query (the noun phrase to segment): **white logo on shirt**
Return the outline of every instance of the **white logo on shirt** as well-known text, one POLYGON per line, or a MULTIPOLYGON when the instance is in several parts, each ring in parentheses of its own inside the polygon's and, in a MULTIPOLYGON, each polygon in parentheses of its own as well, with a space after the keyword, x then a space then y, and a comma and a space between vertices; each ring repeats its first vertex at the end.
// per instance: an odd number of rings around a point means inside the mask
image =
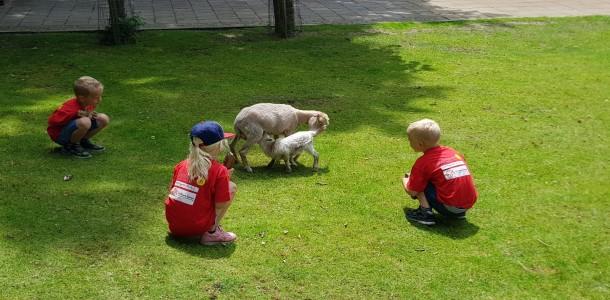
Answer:
POLYGON ((195 186, 191 185, 181 181, 177 180, 174 185, 183 189, 193 192, 197 193, 199 190, 199 188, 195 186))
POLYGON ((177 180, 174 185, 170 192, 169 197, 174 200, 184 203, 188 205, 193 205, 196 198, 196 193, 198 192, 199 188, 195 186, 177 180))
POLYGON ((457 161, 455 162, 443 165, 440 167, 443 171, 446 180, 450 180, 453 179, 470 175, 469 171, 467 167, 463 161, 457 161))

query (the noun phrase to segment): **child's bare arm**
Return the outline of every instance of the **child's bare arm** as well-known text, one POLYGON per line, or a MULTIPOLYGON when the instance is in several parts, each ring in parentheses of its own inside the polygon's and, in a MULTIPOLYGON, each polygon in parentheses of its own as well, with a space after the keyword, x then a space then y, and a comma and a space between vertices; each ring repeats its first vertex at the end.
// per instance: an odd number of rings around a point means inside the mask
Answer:
POLYGON ((405 177, 402 178, 402 182, 404 190, 408 193, 411 198, 416 199, 417 197, 418 192, 412 191, 408 189, 409 175, 408 173, 405 173, 405 177))

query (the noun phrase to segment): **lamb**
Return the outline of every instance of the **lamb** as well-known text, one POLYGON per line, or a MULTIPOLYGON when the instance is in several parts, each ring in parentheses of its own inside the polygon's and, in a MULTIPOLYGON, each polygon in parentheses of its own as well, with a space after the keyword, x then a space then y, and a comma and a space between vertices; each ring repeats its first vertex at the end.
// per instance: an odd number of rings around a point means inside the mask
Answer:
MULTIPOLYGON (((308 110, 300 110, 285 104, 259 103, 242 109, 236 117, 234 123, 235 137, 230 145, 231 152, 235 154, 239 153, 241 159, 241 163, 248 172, 252 172, 246 156, 251 146, 261 142, 265 133, 275 136, 288 136, 294 133, 299 125, 304 123, 308 123, 310 130, 315 130, 322 131, 326 129, 329 123, 329 119, 328 115, 320 111, 308 110), (239 139, 244 139, 245 143, 237 153, 235 147, 239 139)), ((274 161, 269 164, 273 165, 274 161)))
POLYGON ((291 166, 297 166, 295 159, 304 151, 309 153, 314 157, 313 168, 312 166, 314 172, 318 170, 319 153, 314 148, 313 143, 313 139, 321 130, 310 130, 308 131, 300 131, 284 138, 273 139, 270 135, 265 133, 263 138, 260 143, 262 149, 265 154, 273 159, 269 166, 272 166, 274 161, 280 159, 284 160, 287 172, 291 172, 292 170, 291 166))

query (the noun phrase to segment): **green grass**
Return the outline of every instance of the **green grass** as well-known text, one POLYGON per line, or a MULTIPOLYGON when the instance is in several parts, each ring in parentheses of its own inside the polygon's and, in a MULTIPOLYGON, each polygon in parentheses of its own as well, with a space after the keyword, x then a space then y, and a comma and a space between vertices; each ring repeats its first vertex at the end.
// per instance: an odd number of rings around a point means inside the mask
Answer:
POLYGON ((505 20, 423 24, 399 23, 364 26, 311 26, 295 39, 281 41, 268 36, 264 29, 205 31, 152 31, 142 33, 138 44, 118 47, 97 46, 94 33, 0 34, 0 246, 0 299, 32 298, 163 298, 170 299, 231 298, 331 299, 340 298, 609 298, 610 199, 610 17, 582 18, 505 20), (191 241, 177 241, 167 237, 163 206, 173 166, 187 155, 189 127, 203 118, 217 120, 228 129, 241 107, 258 102, 280 102, 327 112, 332 120, 328 131, 315 139, 323 170, 315 175, 310 171, 311 157, 303 156, 303 166, 287 175, 280 166, 266 171, 266 159, 256 147, 250 155, 255 174, 235 170, 239 193, 223 224, 239 235, 239 241, 230 247, 202 247, 191 241), (426 117, 438 120, 443 130, 442 142, 466 154, 481 197, 465 223, 443 224, 431 228, 414 226, 405 221, 403 209, 415 206, 400 187, 400 178, 419 155, 410 150, 404 131, 408 123, 426 117), (105 83, 104 100, 98 110, 111 115, 111 126, 95 139, 109 148, 107 152, 84 162, 51 152, 54 146, 45 134, 47 116, 71 94, 71 83, 81 75, 91 75, 105 83), (73 175, 72 181, 62 181, 65 174, 73 175))

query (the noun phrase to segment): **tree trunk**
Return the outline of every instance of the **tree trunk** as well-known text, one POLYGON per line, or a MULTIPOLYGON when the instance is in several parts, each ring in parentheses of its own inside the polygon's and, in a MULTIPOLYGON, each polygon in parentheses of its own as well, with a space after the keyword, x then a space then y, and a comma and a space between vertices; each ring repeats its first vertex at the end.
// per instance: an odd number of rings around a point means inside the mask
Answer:
POLYGON ((294 0, 273 0, 274 10, 275 29, 275 33, 282 38, 294 37, 295 33, 295 15, 294 0))
POLYGON ((295 11, 294 0, 285 0, 286 2, 286 12, 287 16, 286 18, 287 22, 287 26, 288 36, 290 37, 294 37, 296 32, 295 11))
POLYGON ((110 20, 110 24, 114 42, 116 44, 122 43, 121 39, 121 35, 119 25, 120 27, 120 20, 125 18, 126 16, 124 0, 108 0, 109 8, 110 20))

